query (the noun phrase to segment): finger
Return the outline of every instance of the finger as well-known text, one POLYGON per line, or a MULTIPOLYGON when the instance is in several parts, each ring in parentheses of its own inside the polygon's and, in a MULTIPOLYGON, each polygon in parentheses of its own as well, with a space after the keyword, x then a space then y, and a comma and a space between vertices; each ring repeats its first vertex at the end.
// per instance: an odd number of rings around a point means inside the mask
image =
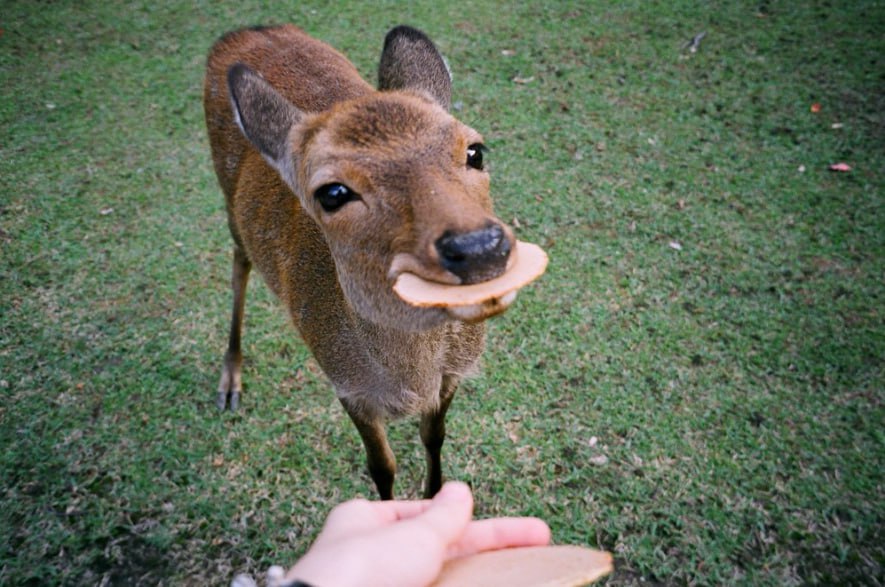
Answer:
POLYGON ((389 524, 401 520, 409 519, 419 515, 426 511, 431 505, 431 500, 405 500, 403 501, 394 501, 372 502, 376 509, 375 513, 382 522, 389 524))
POLYGON ((361 578, 362 584, 373 585, 387 584, 428 585, 439 572, 449 548, 461 535, 471 520, 473 501, 469 488, 461 483, 447 483, 431 502, 393 502, 389 505, 377 502, 358 501, 353 504, 347 503, 337 508, 327 521, 324 531, 308 552, 290 571, 290 576, 320 585, 356 584, 342 579, 340 572, 351 578, 361 578), (354 522, 346 517, 349 513, 381 520, 402 519, 397 523, 381 524, 355 536, 343 529, 354 522), (346 552, 345 546, 357 552, 355 564, 336 564, 346 552), (329 580, 330 573, 337 574, 338 581, 329 580), (326 541, 325 536, 333 537, 326 541))
MULTIPOLYGON (((422 513, 389 526, 383 536, 386 547, 375 554, 374 561, 377 567, 387 569, 395 568, 403 577, 410 576, 413 580, 401 582, 410 585, 428 585, 439 572, 451 545, 457 541, 469 524, 472 516, 473 500, 470 490, 464 483, 448 482, 429 503, 425 503, 425 509, 422 513), (403 553, 409 554, 404 558, 403 553)), ((366 535, 371 540, 374 535, 366 535)))
POLYGON ((318 540, 327 541, 333 540, 379 529, 400 520, 412 518, 424 512, 430 505, 430 500, 412 501, 395 501, 373 502, 362 498, 358 498, 339 504, 330 513, 318 540))
POLYGON ((524 517, 526 518, 499 518, 476 521, 470 523, 459 540, 451 545, 447 553, 448 559, 486 551, 512 547, 541 546, 549 544, 551 536, 550 528, 542 519, 524 517))
POLYGON ((473 499, 470 489, 466 484, 459 482, 448 482, 442 488, 423 513, 411 519, 409 523, 422 526, 433 532, 441 542, 444 549, 459 538, 471 520, 473 509, 473 499))

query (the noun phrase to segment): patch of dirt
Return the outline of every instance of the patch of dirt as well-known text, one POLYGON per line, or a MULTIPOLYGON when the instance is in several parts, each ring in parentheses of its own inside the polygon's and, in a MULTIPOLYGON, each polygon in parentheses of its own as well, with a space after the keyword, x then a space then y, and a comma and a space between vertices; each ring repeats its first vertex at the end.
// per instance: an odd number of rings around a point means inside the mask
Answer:
POLYGON ((102 554, 91 567, 84 578, 84 583, 92 583, 103 586, 157 586, 169 584, 164 579, 175 575, 174 563, 169 555, 157 546, 150 543, 142 537, 134 534, 129 534, 113 540, 106 546, 102 554))

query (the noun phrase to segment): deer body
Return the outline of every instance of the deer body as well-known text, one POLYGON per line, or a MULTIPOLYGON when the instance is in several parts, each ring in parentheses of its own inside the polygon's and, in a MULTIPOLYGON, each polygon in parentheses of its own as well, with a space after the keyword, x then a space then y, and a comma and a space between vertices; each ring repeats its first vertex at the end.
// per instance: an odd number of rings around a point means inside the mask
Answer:
POLYGON ((292 26, 237 30, 222 37, 210 51, 204 87, 204 106, 214 166, 225 197, 234 250, 232 287, 234 299, 229 342, 219 387, 218 407, 236 409, 241 394, 241 333, 246 286, 253 264, 288 310, 291 319, 327 376, 365 443, 370 473, 382 498, 391 499, 396 462, 386 440, 386 419, 418 414, 429 461, 425 495, 433 495, 441 485, 440 449, 445 435, 445 414, 460 379, 474 370, 484 346, 483 314, 467 324, 442 308, 413 308, 392 292, 392 282, 403 270, 442 283, 471 283, 495 277, 504 271, 513 241, 512 233, 493 216, 487 174, 481 167, 481 135, 449 116, 450 82, 444 63, 430 40, 417 30, 399 26, 388 34, 379 69, 379 91, 372 88, 340 53, 292 26))

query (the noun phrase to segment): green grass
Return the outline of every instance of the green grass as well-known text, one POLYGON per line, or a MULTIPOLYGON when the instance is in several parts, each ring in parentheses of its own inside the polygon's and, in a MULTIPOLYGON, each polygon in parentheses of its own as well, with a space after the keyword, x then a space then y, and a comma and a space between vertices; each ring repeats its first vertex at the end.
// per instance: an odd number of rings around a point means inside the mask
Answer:
MULTIPOLYGON (((230 249, 221 195, 212 173, 200 102, 204 55, 217 35, 247 24, 293 21, 344 51, 371 80, 386 29, 403 21, 427 29, 453 65, 458 115, 488 138, 497 210, 525 240, 541 243, 551 254, 550 269, 492 328, 482 373, 464 386, 450 413, 444 469, 475 487, 478 515, 533 514, 549 520, 556 542, 586 544, 615 552, 617 569, 607 584, 882 585, 885 545, 885 374, 885 197, 885 10, 880 3, 596 2, 501 3, 478 0, 469 4, 277 2, 4 2, 0 17, 0 422, 0 584, 223 584, 237 571, 262 572, 270 563, 292 561, 306 549, 333 503, 373 491, 357 434, 276 302, 256 279, 248 299, 244 406, 239 414, 219 414, 212 406, 228 318, 230 249), (695 54, 682 45, 701 30, 708 33, 695 54), (850 174, 827 171, 840 160, 854 167, 850 174)), ((391 439, 401 465, 397 496, 417 496, 425 466, 414 420, 393 424, 391 439)))

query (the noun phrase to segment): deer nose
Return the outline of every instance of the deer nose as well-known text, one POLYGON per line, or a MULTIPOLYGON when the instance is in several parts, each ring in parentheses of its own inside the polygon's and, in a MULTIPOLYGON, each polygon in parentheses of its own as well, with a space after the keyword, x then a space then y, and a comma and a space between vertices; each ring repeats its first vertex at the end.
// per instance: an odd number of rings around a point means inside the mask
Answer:
POLYGON ((492 224, 485 228, 465 233, 455 233, 447 230, 435 243, 442 267, 460 278, 463 284, 479 283, 496 277, 504 272, 511 249, 510 242, 501 226, 492 224))

